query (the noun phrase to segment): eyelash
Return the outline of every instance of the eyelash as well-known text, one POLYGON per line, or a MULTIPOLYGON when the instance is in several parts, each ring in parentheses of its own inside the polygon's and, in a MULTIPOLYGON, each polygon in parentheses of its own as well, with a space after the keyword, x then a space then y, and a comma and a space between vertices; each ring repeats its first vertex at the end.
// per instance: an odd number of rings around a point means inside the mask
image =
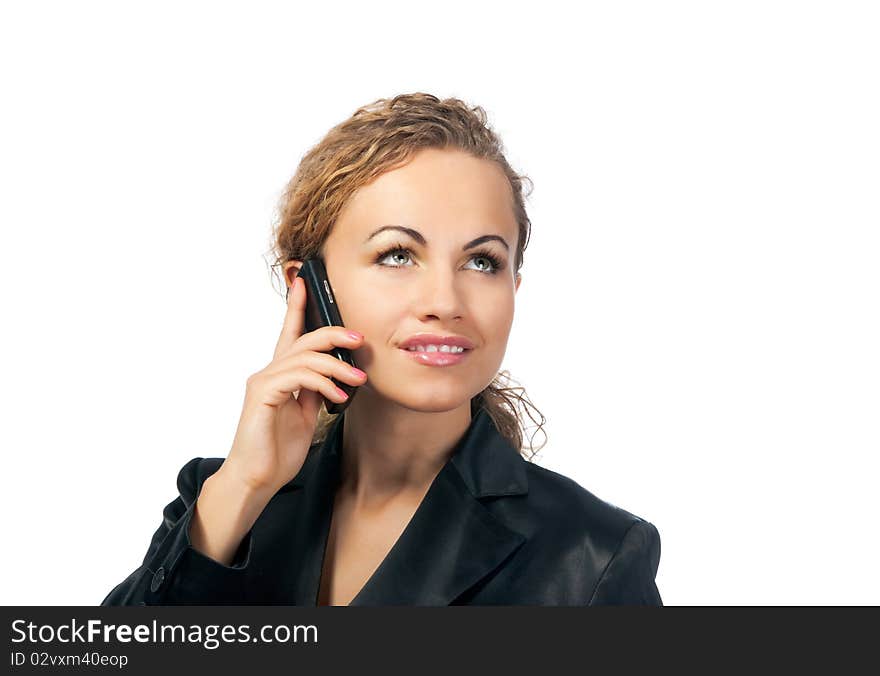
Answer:
MULTIPOLYGON (((496 274, 504 268, 504 262, 488 250, 479 250, 474 253, 472 257, 482 257, 487 259, 491 262, 493 269, 490 271, 478 271, 484 274, 496 274)), ((378 254, 375 260, 377 264, 390 254, 400 252, 405 253, 411 256, 413 254, 412 250, 400 244, 395 244, 378 254)), ((406 267, 401 265, 383 265, 385 267, 395 268, 406 267)))

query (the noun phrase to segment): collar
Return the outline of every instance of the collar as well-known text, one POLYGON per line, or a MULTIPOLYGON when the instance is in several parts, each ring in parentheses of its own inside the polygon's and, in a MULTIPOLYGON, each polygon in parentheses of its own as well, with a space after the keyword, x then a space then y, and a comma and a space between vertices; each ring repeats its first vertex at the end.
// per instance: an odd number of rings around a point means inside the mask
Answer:
MULTIPOLYGON (((515 529, 494 513, 479 498, 493 496, 513 496, 527 493, 526 461, 500 434, 487 412, 481 408, 472 419, 468 428, 435 478, 410 521, 383 561, 352 600, 350 605, 449 605, 498 567, 526 542, 527 535, 515 529)), ((295 494, 299 501, 290 526, 291 536, 284 544, 288 552, 288 568, 299 572, 287 581, 282 596, 295 600, 293 605, 316 605, 334 506, 334 489, 339 483, 344 411, 332 423, 324 442, 313 445, 300 472, 286 487, 293 490, 276 498, 275 508, 286 514, 290 500, 295 494)))

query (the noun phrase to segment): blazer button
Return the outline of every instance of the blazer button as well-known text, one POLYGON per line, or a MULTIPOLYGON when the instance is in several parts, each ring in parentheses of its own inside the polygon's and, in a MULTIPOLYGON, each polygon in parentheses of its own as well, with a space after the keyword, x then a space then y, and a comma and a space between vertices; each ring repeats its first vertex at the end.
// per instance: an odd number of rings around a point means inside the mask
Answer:
POLYGON ((151 585, 150 587, 151 591, 155 593, 163 583, 165 577, 165 573, 164 569, 161 565, 155 573, 152 579, 151 585))

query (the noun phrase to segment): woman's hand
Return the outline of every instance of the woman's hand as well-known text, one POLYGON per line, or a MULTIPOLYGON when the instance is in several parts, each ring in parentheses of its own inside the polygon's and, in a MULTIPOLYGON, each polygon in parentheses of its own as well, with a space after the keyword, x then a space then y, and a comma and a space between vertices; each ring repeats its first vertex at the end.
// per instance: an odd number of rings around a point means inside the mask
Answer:
POLYGON ((366 375, 326 352, 337 346, 353 350, 361 344, 363 336, 353 337, 345 327, 327 326, 303 334, 307 288, 298 276, 289 292, 287 312, 272 361, 264 368, 248 378, 243 408, 231 450, 220 470, 229 477, 233 477, 255 492, 272 493, 296 476, 303 464, 312 441, 323 396, 331 401, 344 402, 347 395, 334 385, 330 378, 357 386, 365 383, 366 375))

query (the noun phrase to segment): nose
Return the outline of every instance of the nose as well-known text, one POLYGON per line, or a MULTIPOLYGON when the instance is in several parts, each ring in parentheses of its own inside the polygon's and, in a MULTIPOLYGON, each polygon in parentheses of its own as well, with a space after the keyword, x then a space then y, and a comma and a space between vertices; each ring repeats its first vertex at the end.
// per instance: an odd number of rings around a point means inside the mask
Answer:
POLYGON ((463 311, 463 302, 460 291, 456 286, 456 280, 453 272, 444 270, 435 270, 419 276, 419 280, 415 282, 414 297, 414 304, 417 315, 423 318, 428 317, 434 317, 441 320, 450 320, 460 317, 463 311))

